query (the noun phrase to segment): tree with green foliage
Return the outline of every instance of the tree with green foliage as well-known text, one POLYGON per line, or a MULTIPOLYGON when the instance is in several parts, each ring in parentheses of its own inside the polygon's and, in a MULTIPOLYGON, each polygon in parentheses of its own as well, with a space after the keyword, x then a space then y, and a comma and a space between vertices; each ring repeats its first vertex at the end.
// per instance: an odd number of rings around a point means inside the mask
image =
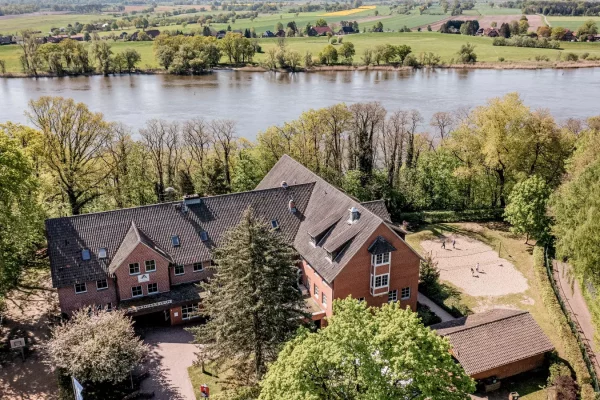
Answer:
POLYGON ((589 280, 596 285, 600 285, 600 275, 599 271, 600 257, 598 250, 600 246, 600 157, 598 151, 600 147, 600 124, 595 125, 593 119, 589 120, 587 129, 579 133, 575 151, 569 160, 565 180, 558 189, 551 197, 550 208, 554 221, 552 231, 556 239, 557 256, 568 258, 576 273, 583 280, 589 280))
POLYGON ((34 159, 28 148, 24 147, 25 142, 35 147, 31 142, 37 142, 41 140, 39 132, 19 125, 7 124, 0 126, 0 303, 3 296, 11 289, 16 286, 25 268, 33 257, 34 252, 39 244, 43 241, 43 227, 44 211, 38 200, 39 183, 34 166, 34 159))
POLYGON ((339 53, 339 55, 343 57, 345 63, 350 64, 352 63, 352 60, 355 54, 355 48, 353 43, 349 42, 344 42, 341 47, 339 53))
POLYGON ((338 62, 338 53, 335 47, 331 44, 330 44, 325 47, 321 53, 321 57, 322 62, 328 65, 331 65, 338 62))
POLYGON ((60 188, 73 216, 81 213, 86 205, 101 196, 113 166, 109 163, 107 150, 114 137, 113 126, 105 121, 101 113, 92 113, 84 103, 76 103, 71 99, 65 99, 61 97, 42 97, 37 100, 30 101, 28 114, 29 119, 42 133, 43 152, 44 160, 56 185, 60 188))
POLYGON ((549 232, 550 221, 547 215, 547 205, 551 190, 545 181, 537 175, 534 175, 529 178, 515 184, 510 194, 508 204, 505 210, 504 217, 507 222, 511 224, 511 232, 518 234, 526 234, 526 244, 530 237, 538 241, 546 239, 549 232))
POLYGON ((119 383, 129 378, 132 371, 137 367, 148 352, 148 348, 139 337, 135 334, 131 319, 122 312, 117 310, 109 311, 103 310, 97 311, 81 310, 74 313, 70 320, 54 327, 51 331, 51 337, 46 346, 49 365, 64 370, 69 376, 73 376, 83 383, 119 383))
POLYGON ((130 73, 135 69, 136 64, 138 64, 141 60, 141 56, 139 52, 134 49, 130 48, 126 49, 121 53, 123 57, 125 64, 127 72, 130 73))
POLYGON ((325 19, 321 18, 316 21, 315 26, 320 27, 326 27, 327 25, 327 21, 325 19))
POLYGON ((452 358, 449 342, 424 326, 417 315, 408 309, 402 309, 399 303, 384 304, 381 308, 369 309, 364 302, 349 298, 334 302, 334 312, 327 326, 315 333, 302 331, 284 347, 276 361, 270 367, 261 385, 259 400, 277 400, 285 398, 291 400, 342 399, 350 400, 369 399, 426 399, 467 400, 475 388, 474 382, 452 358))
POLYGON ((208 283, 202 284, 208 294, 203 303, 205 313, 209 318, 205 325, 188 329, 194 334, 195 343, 202 344, 201 361, 212 361, 219 365, 230 363, 238 378, 243 377, 251 382, 258 382, 266 371, 267 364, 274 361, 282 345, 291 338, 307 316, 303 310, 304 304, 298 285, 297 265, 298 255, 286 242, 280 233, 255 214, 251 207, 242 213, 240 224, 225 234, 213 254, 215 264, 210 267, 215 273, 208 283))
POLYGON ((474 51, 475 47, 476 46, 469 43, 467 43, 462 45, 458 53, 460 60, 464 63, 475 63, 477 59, 477 56, 474 51))
POLYGON ((111 60, 112 52, 110 44, 106 41, 102 40, 93 40, 91 47, 91 53, 96 60, 97 64, 98 71, 104 74, 104 75, 108 75, 111 71, 111 60))
POLYGON ((578 28, 577 33, 578 36, 589 35, 594 35, 598 34, 598 27, 595 21, 590 19, 586 21, 578 28))

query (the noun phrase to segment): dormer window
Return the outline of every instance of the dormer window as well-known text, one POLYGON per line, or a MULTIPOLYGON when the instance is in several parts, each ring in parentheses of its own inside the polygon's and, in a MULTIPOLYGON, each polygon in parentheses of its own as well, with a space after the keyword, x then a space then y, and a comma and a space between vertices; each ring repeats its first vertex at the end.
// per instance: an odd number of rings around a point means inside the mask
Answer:
POLYGON ((200 237, 202 242, 204 242, 208 241, 208 232, 204 231, 200 231, 200 237))
POLYGON ((274 218, 271 222, 272 229, 275 230, 279 229, 279 225, 277 220, 275 219, 274 218))
POLYGON ((297 212, 296 204, 295 204, 294 200, 290 200, 288 204, 289 211, 294 214, 297 212))
POLYGON ((87 249, 82 249, 82 251, 81 256, 83 261, 86 261, 91 259, 91 254, 90 250, 86 248, 87 249))
POLYGON ((372 264, 375 266, 383 265, 385 264, 389 264, 390 260, 390 258, 391 253, 387 252, 385 253, 376 254, 372 255, 372 264))
POLYGON ((107 257, 107 249, 105 248, 100 248, 98 251, 98 258, 101 259, 106 259, 107 257))
POLYGON ((179 247, 180 245, 180 239, 178 235, 173 235, 171 238, 172 243, 173 247, 179 247))

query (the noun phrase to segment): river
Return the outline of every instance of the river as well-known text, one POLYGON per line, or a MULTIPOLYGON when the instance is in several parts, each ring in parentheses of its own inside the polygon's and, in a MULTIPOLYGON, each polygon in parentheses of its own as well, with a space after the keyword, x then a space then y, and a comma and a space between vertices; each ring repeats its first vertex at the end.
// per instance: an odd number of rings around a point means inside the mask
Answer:
POLYGON ((203 76, 185 77, 166 75, 138 75, 49 78, 0 78, 0 122, 9 121, 27 123, 25 112, 29 100, 45 96, 64 96, 86 103, 93 111, 102 112, 108 120, 122 122, 137 131, 148 119, 184 120, 196 117, 236 119, 238 136, 254 139, 257 133, 271 126, 295 119, 304 111, 343 102, 348 103, 372 101, 380 101, 388 110, 415 109, 421 112, 427 124, 433 113, 440 111, 450 111, 484 104, 487 99, 518 90, 526 104, 533 108, 547 108, 559 120, 570 118, 584 118, 600 114, 600 68, 589 69, 499 70, 456 70, 452 69, 405 71, 375 71, 300 73, 295 74, 230 71, 217 71, 203 76))

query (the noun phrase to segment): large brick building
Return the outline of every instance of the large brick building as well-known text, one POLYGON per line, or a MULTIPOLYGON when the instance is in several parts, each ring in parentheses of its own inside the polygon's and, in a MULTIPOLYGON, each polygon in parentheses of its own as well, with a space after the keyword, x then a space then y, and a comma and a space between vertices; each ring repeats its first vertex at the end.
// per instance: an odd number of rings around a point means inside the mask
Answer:
POLYGON ((90 306, 126 309, 133 316, 155 313, 174 324, 191 317, 201 302, 202 294, 195 283, 210 278, 211 254, 225 232, 239 223, 242 214, 249 206, 262 217, 297 250, 302 259, 299 272, 308 308, 316 322, 332 313, 331 303, 333 299, 351 296, 377 306, 389 301, 397 301, 416 310, 420 257, 404 240, 404 230, 393 224, 383 201, 361 203, 328 183, 288 156, 283 156, 254 191, 211 197, 188 196, 181 201, 47 220, 46 224, 53 283, 58 290, 61 309, 68 314, 79 308, 90 306))

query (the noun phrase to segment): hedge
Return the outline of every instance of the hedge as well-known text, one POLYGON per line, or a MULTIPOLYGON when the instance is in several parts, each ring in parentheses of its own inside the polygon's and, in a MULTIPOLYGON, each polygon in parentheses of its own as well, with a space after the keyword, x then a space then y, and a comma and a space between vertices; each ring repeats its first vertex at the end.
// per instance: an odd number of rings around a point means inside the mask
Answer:
POLYGON ((591 377, 588 369, 583 357, 577 340, 559 303, 551 283, 546 268, 544 258, 544 252, 541 247, 536 246, 533 253, 534 259, 534 268, 536 279, 539 285, 543 301, 548 311, 554 326, 565 347, 565 358, 569 363, 575 372, 577 380, 581 390, 581 400, 593 400, 596 398, 594 390, 591 384, 591 377))
POLYGON ((475 222, 498 221, 503 219, 504 208, 496 208, 494 209, 483 209, 454 211, 425 211, 406 213, 400 213, 400 221, 406 221, 413 224, 418 223, 446 223, 470 221, 475 222))

